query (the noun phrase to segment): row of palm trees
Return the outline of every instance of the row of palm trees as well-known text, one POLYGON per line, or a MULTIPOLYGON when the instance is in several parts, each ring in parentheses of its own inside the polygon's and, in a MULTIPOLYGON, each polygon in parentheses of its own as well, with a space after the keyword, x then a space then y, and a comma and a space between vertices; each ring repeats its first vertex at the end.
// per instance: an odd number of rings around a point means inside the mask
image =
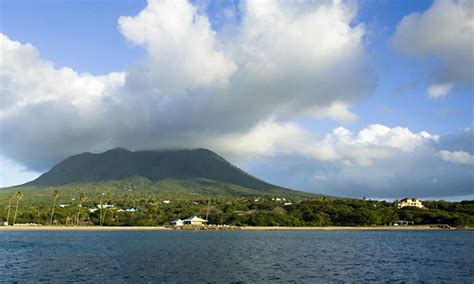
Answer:
MULTIPOLYGON (((22 192, 16 192, 15 196, 16 200, 15 212, 12 225, 15 225, 20 201, 23 200, 24 197, 22 192)), ((60 194, 56 189, 52 194, 53 199, 53 203, 50 218, 50 225, 54 224, 53 223, 54 217, 54 213, 56 205, 57 199, 58 199, 60 194)), ((80 211, 80 209, 85 202, 87 201, 87 197, 83 194, 81 193, 79 198, 80 204, 77 214, 77 221, 76 225, 79 225, 80 211)), ((6 225, 9 225, 9 221, 11 210, 13 197, 9 197, 8 202, 8 207, 6 225)), ((101 216, 101 225, 103 224, 102 217, 102 213, 101 216)), ((105 212, 103 217, 105 218, 105 212)))
MULTIPOLYGON (((15 196, 16 200, 15 214, 14 215, 13 222, 13 226, 16 222, 16 219, 18 211, 19 206, 19 202, 23 199, 23 194, 20 192, 16 192, 15 196)), ((7 225, 9 224, 9 220, 11 209, 12 201, 12 197, 9 197, 8 202, 8 210, 6 223, 7 225)))
MULTIPOLYGON (((59 193, 56 189, 52 194, 53 199, 53 203, 52 208, 50 220, 50 225, 53 225, 54 213, 55 208, 56 206, 56 202, 60 194, 59 193)), ((79 224, 80 216, 80 208, 82 208, 83 204, 87 201, 87 197, 82 193, 81 192, 79 199, 80 205, 77 212, 77 217, 76 226, 80 225, 79 224)))

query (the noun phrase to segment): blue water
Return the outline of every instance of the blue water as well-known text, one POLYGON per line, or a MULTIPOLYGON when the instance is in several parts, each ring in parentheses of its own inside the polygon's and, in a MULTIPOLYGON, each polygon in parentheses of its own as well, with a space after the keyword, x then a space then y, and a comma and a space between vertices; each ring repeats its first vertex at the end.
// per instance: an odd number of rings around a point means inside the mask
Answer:
POLYGON ((401 282, 408 281, 474 283, 474 231, 269 231, 265 232, 245 231, 204 231, 200 232, 184 231, 36 231, 14 232, 0 231, 0 282, 16 281, 21 282, 43 281, 50 282, 153 282, 302 282, 308 283, 334 281, 354 282, 387 281, 401 282))

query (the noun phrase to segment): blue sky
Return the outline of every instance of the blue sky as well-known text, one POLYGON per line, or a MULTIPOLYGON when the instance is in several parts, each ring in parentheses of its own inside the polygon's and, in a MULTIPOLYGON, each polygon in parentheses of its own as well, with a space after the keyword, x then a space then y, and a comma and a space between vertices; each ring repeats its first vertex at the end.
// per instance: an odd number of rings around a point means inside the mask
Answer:
MULTIPOLYGON (((67 90, 60 90, 35 82, 2 75, 9 88, 2 90, 6 106, 12 100, 21 101, 25 89, 46 88, 51 96, 2 117, 4 129, 2 136, 11 135, 0 147, 4 174, 0 176, 0 185, 6 186, 24 182, 71 154, 83 151, 102 151, 109 147, 124 146, 134 150, 179 147, 210 147, 248 170, 270 181, 305 190, 354 196, 395 197, 404 194, 418 195, 415 183, 403 185, 403 190, 384 184, 372 189, 347 189, 359 186, 364 173, 381 164, 388 173, 401 164, 419 164, 433 160, 440 163, 438 172, 461 172, 440 177, 426 171, 411 174, 432 181, 444 180, 461 185, 463 189, 456 193, 433 185, 433 190, 421 191, 427 197, 473 194, 473 151, 468 147, 456 149, 440 143, 445 136, 459 137, 457 146, 472 142, 471 130, 473 121, 473 53, 465 50, 474 46, 472 17, 459 17, 473 12, 470 1, 371 1, 325 2, 296 5, 289 2, 272 5, 257 5, 236 1, 149 2, 143 1, 17 1, 1 0, 1 32, 9 42, 29 43, 39 54, 32 66, 46 60, 53 64, 52 72, 60 72, 63 67, 72 69, 78 82, 87 73, 106 90, 99 94, 90 89, 91 98, 68 97, 67 90), (30 142, 20 142, 10 134, 15 129, 25 130, 49 127, 57 130, 30 136, 30 142), (44 113, 54 113, 72 122, 70 129, 53 121, 44 113), (189 15, 193 20, 177 24, 186 28, 180 29, 167 22, 189 15), (324 185, 322 181, 340 175, 346 178, 343 182, 324 185), (333 131, 341 127, 353 134, 349 141, 333 131), (302 40, 297 47, 281 41, 285 36, 302 40), (426 156, 411 160, 409 151, 427 152, 426 156), (335 154, 319 153, 319 148, 329 144, 335 154), (61 111, 69 107, 79 112, 72 118, 61 111), (458 70, 450 63, 458 60, 468 67, 458 70), (33 116, 45 124, 27 124, 33 116), (429 96, 430 90, 442 90, 438 97, 429 96), (143 135, 146 143, 133 139, 134 135, 143 135), (112 114, 120 113, 121 119, 107 119, 112 114), (456 43, 466 43, 465 49, 455 48, 456 43), (322 172, 315 185, 314 172, 322 172), (359 158, 360 151, 373 158, 359 158), (175 78, 181 78, 187 82, 182 86, 175 78), (297 27, 304 36, 297 32, 286 27, 297 27), (288 83, 280 82, 278 78, 289 78, 288 83), (98 127, 86 126, 96 120, 98 127), (405 158, 399 161, 392 158, 398 155, 405 158), (138 16, 141 11, 146 11, 148 16, 138 16), (445 37, 454 44, 445 44, 445 37), (112 100, 116 109, 109 109, 112 100), (291 167, 280 169, 287 162, 291 167), (160 28, 148 30, 147 25, 160 28), (106 136, 101 128, 110 130, 106 136), (230 140, 239 142, 231 147, 230 140), (148 113, 140 117, 135 112, 148 113), (47 145, 67 145, 53 148, 47 145), (264 24, 273 21, 274 27, 264 24), (256 30, 261 34, 253 39, 256 30), (227 118, 218 123, 223 114, 227 118), (42 155, 31 155, 40 150, 42 155)), ((12 59, 3 68, 7 70, 16 64, 12 59)), ((33 103, 35 93, 22 99, 33 103)), ((57 86, 64 83, 51 81, 50 85, 57 86)), ((385 175, 378 172, 377 182, 385 175)))

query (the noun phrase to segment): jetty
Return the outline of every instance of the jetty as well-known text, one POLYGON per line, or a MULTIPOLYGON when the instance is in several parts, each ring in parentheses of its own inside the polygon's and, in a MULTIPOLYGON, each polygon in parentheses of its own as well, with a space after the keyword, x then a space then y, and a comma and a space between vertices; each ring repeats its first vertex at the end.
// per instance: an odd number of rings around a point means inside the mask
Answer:
POLYGON ((227 230, 225 231, 232 230, 242 230, 242 227, 237 226, 225 225, 215 225, 212 224, 208 225, 189 225, 173 226, 169 226, 174 230, 184 230, 205 231, 222 231, 227 230))

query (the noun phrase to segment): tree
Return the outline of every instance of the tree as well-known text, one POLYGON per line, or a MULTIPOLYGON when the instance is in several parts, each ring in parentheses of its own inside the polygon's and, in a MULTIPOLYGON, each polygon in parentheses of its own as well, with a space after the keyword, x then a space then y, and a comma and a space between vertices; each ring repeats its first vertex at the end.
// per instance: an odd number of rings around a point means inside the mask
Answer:
POLYGON ((100 219, 100 225, 102 226, 104 224, 107 211, 107 206, 109 202, 112 198, 112 194, 111 192, 107 192, 105 195, 105 198, 109 201, 105 203, 107 204, 102 204, 104 211, 103 209, 103 214, 101 210, 100 219))
POLYGON ((12 198, 12 197, 11 195, 8 199, 8 210, 7 214, 6 225, 10 224, 9 223, 9 218, 11 210, 12 198))
POLYGON ((59 198, 59 193, 56 189, 52 194, 53 200, 53 204, 51 214, 50 220, 50 224, 51 226, 53 222, 54 212, 55 207, 58 196, 59 198))
POLYGON ((77 221, 76 226, 80 225, 79 224, 80 215, 80 211, 84 203, 86 202, 87 198, 82 192, 80 195, 79 201, 80 203, 77 214, 77 221))
POLYGON ((15 212, 14 216, 13 225, 15 225, 17 215, 19 204, 19 203, 23 198, 23 194, 21 192, 17 192, 15 195, 16 200, 17 199, 15 212))

